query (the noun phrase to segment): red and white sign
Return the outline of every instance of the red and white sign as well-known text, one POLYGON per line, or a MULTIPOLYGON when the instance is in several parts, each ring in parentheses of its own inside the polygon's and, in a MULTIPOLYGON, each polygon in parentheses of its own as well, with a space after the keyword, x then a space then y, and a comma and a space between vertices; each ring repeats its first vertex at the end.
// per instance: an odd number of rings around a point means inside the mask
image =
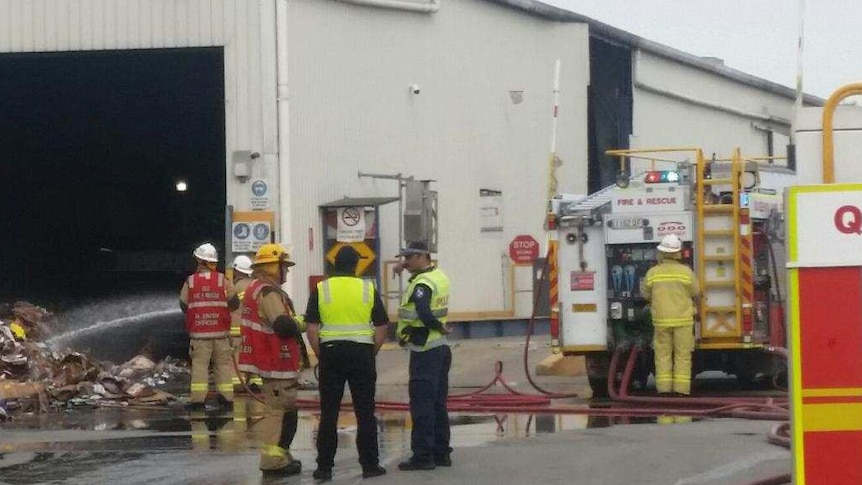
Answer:
POLYGON ((616 191, 612 197, 612 213, 616 214, 623 213, 646 213, 685 211, 685 198, 683 192, 677 189, 663 188, 654 187, 649 190, 624 190, 616 191))
POLYGON ((688 229, 687 224, 681 221, 667 221, 659 224, 656 228, 656 233, 657 237, 662 238, 667 235, 674 234, 683 239, 687 238, 688 234, 688 229))
POLYGON ((570 277, 570 285, 571 291, 593 291, 595 286, 595 272, 576 272, 572 271, 570 277))
POLYGON ((509 243, 509 256, 514 263, 521 264, 526 264, 531 263, 537 259, 539 254, 539 243, 530 235, 518 235, 509 243))
POLYGON ((862 412, 862 362, 859 358, 862 347, 862 219, 862 184, 789 187, 787 194, 787 229, 789 295, 792 419, 794 461, 794 483, 801 485, 857 485, 862 481, 862 412))
POLYGON ((837 185, 830 191, 803 191, 795 192, 794 204, 796 224, 799 230, 797 252, 793 262, 802 266, 816 265, 821 266, 857 266, 862 258, 862 191, 848 190, 846 185, 837 185))

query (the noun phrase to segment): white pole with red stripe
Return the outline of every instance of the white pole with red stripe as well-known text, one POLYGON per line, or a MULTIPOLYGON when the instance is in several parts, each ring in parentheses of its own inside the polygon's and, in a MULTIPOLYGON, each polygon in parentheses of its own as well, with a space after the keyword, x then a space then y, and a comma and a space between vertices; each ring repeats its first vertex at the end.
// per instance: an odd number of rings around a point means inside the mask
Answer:
MULTIPOLYGON (((558 354, 560 344, 559 339, 560 333, 558 279, 557 235, 556 224, 552 224, 553 214, 548 214, 546 221, 547 243, 547 261, 548 267, 550 328, 552 351, 558 354)), ((557 125, 559 110, 560 76, 561 60, 557 58, 554 69, 553 94, 553 111, 548 173, 549 173, 547 198, 549 203, 557 194, 557 186, 556 169, 559 164, 556 154, 557 130, 557 125)))

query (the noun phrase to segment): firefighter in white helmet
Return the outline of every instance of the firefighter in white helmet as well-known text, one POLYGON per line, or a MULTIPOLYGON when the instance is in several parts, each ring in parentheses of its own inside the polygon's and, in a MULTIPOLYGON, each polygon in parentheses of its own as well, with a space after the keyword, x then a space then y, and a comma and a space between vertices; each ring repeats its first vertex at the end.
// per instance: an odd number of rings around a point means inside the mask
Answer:
POLYGON ((689 396, 691 387, 691 358, 695 342, 693 328, 696 309, 696 300, 700 292, 698 282, 691 268, 681 262, 682 242, 677 235, 671 234, 664 237, 658 246, 659 262, 646 273, 643 294, 650 302, 650 308, 654 333, 653 343, 655 358, 656 387, 659 394, 666 395, 673 394, 689 396))
MULTIPOLYGON (((252 268, 252 259, 245 255, 236 256, 232 265, 233 273, 233 282, 237 296, 240 302, 239 307, 231 312, 231 329, 230 338, 234 353, 233 355, 235 362, 239 362, 239 353, 241 342, 242 301, 245 291, 251 282, 252 268)), ((262 381, 260 377, 252 374, 245 374, 246 383, 255 391, 259 391, 262 381)), ((235 392, 244 392, 239 375, 235 372, 233 375, 232 380, 235 392)))
POLYGON ((215 373, 216 388, 220 405, 232 410, 234 394, 231 378, 234 375, 229 338, 231 321, 230 311, 237 309, 240 304, 232 283, 221 273, 217 271, 218 254, 216 248, 209 242, 196 247, 193 254, 197 262, 196 271, 186 279, 180 294, 180 306, 185 315, 186 327, 190 338, 191 378, 190 409, 203 409, 208 390, 209 380, 209 365, 212 360, 215 373))

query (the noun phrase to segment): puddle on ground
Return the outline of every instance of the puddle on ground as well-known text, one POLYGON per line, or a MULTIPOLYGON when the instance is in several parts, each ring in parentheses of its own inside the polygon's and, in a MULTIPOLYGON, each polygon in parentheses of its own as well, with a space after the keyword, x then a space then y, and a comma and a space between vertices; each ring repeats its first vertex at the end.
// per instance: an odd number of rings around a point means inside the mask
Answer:
MULTIPOLYGON (((151 409, 117 408, 77 409, 62 414, 22 416, 0 427, 0 452, 25 451, 29 452, 58 451, 142 451, 189 450, 205 452, 231 452, 256 450, 258 433, 264 408, 262 404, 246 396, 237 396, 234 413, 188 412, 180 408, 151 409)), ((451 438, 453 447, 481 446, 495 441, 575 430, 623 425, 662 422, 683 422, 688 418, 604 416, 561 414, 520 414, 516 413, 484 414, 450 413, 451 438)), ((409 452, 411 425, 409 412, 384 412, 378 414, 379 438, 382 450, 391 453, 409 452)), ((314 450, 319 416, 318 412, 302 410, 293 450, 314 450)), ((356 423, 352 412, 342 412, 339 419, 339 448, 354 448, 356 423)))
MULTIPOLYGON (((64 484, 123 483, 147 484, 156 483, 267 483, 257 469, 263 405, 247 397, 237 397, 233 414, 189 413, 180 408, 151 409, 115 408, 77 409, 61 414, 24 416, 0 426, 0 472, 3 484, 60 483, 64 484)), ((451 442, 454 449, 481 446, 516 438, 527 438, 572 430, 657 422, 655 417, 610 417, 604 416, 506 413, 496 414, 451 413, 451 442)), ((407 412, 385 412, 377 414, 382 463, 389 468, 410 453, 411 420, 407 412)), ((360 476, 355 461, 356 422, 352 412, 343 412, 339 419, 339 450, 337 457, 338 480, 347 479, 353 484, 360 476)), ((291 450, 308 471, 314 467, 316 433, 319 415, 316 411, 300 411, 298 431, 291 450)), ((288 483, 314 483, 308 472, 288 483)))

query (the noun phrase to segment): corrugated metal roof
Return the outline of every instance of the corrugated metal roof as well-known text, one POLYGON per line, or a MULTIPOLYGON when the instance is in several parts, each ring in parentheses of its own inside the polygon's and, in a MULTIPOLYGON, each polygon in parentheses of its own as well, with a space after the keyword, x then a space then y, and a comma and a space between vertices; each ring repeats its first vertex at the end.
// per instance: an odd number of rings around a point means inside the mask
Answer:
MULTIPOLYGON (((585 23, 589 25, 591 36, 617 44, 644 51, 679 62, 698 69, 716 74, 725 78, 791 99, 795 99, 795 89, 716 63, 714 58, 704 58, 649 40, 585 16, 535 0, 485 0, 505 6, 548 20, 563 22, 585 23)), ((820 106, 825 105, 825 99, 806 94, 804 100, 805 105, 820 106)))

